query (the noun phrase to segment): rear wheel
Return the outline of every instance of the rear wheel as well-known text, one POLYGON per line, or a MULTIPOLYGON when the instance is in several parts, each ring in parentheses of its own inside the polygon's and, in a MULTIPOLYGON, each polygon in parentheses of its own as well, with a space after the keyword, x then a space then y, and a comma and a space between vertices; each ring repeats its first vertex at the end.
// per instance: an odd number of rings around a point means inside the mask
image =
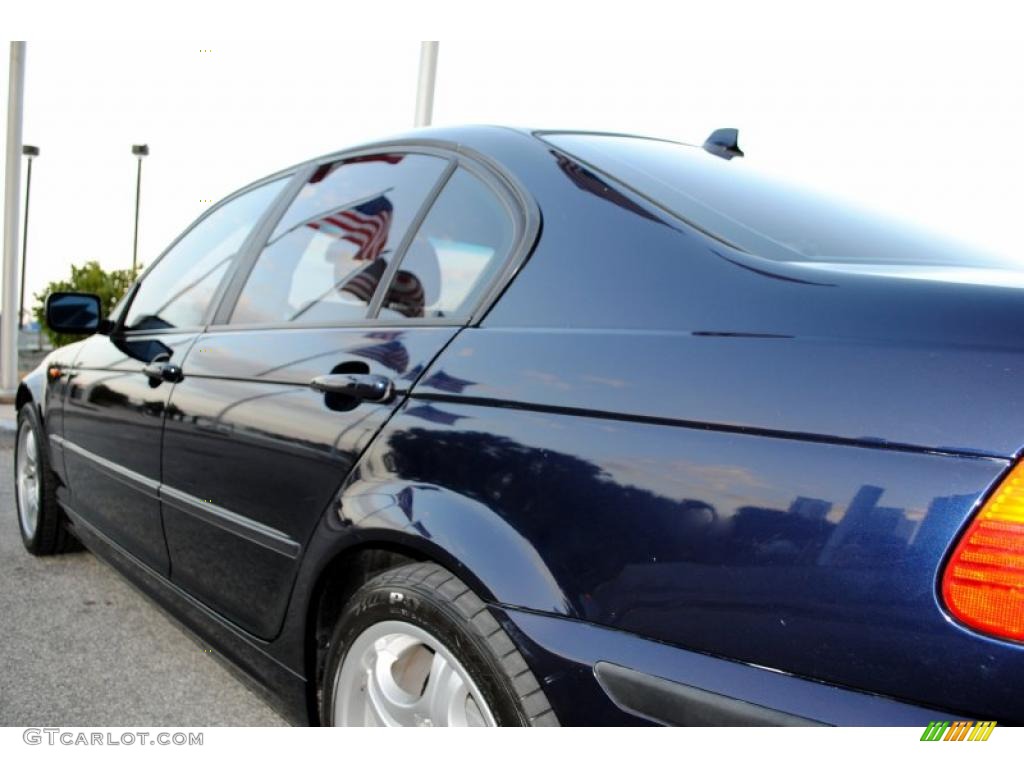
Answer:
POLYGON ((15 446, 15 489, 18 520, 24 546, 31 553, 38 556, 54 554, 73 548, 75 541, 63 526, 63 514, 56 501, 57 480, 51 469, 45 445, 45 434, 34 404, 28 403, 19 410, 17 439, 15 446))
POLYGON ((520 653, 483 603, 467 586, 444 568, 432 563, 415 563, 377 575, 354 594, 337 624, 328 651, 321 694, 321 722, 327 725, 440 726, 559 725, 545 695, 520 653))

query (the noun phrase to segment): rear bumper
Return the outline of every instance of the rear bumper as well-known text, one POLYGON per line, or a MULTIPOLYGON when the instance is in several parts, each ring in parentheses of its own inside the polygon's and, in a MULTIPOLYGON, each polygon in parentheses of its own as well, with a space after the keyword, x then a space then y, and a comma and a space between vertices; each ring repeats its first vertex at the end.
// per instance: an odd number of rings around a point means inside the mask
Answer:
POLYGON ((715 725, 776 725, 927 726, 930 721, 957 720, 957 715, 789 675, 778 671, 688 651, 631 634, 565 618, 500 607, 497 612, 526 655, 563 725, 618 725, 662 724, 704 726, 715 725))

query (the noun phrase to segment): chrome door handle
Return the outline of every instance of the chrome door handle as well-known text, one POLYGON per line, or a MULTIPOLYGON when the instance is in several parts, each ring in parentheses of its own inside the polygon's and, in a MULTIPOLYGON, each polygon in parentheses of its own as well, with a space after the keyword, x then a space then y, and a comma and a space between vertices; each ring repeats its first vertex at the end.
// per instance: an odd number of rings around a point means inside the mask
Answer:
POLYGON ((394 392, 394 386, 392 380, 383 376, 371 374, 343 373, 319 376, 311 380, 309 386, 316 391, 328 394, 338 394, 369 402, 386 402, 392 399, 394 392))
POLYGON ((150 378, 151 382, 159 382, 164 381, 173 383, 180 382, 184 377, 181 367, 175 364, 164 361, 155 361, 150 363, 143 368, 143 372, 150 378))

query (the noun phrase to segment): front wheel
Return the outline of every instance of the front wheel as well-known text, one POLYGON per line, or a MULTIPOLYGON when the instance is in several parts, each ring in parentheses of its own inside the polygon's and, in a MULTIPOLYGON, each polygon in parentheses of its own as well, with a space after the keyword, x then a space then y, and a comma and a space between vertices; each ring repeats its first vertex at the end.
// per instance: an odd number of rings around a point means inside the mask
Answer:
POLYGON ((16 504, 20 531, 25 548, 33 555, 42 556, 66 551, 75 548, 75 540, 65 528, 63 515, 56 500, 57 480, 51 469, 45 445, 45 433, 34 404, 30 402, 24 405, 18 413, 18 428, 14 459, 16 504))
POLYGON ((444 568, 434 563, 414 563, 377 575, 355 593, 339 620, 330 642, 321 693, 321 722, 329 726, 535 726, 559 724, 544 694, 519 651, 482 602, 465 584, 444 568))

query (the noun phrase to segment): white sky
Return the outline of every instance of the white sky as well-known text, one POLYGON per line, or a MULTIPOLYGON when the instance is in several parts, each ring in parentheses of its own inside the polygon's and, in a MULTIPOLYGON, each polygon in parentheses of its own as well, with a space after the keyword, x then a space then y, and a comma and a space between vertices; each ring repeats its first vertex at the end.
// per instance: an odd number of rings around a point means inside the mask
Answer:
MULTIPOLYGON (((1024 141, 1024 46, 1019 42, 922 42, 891 36, 889 42, 858 39, 783 40, 767 34, 759 41, 729 39, 728 26, 678 41, 588 41, 586 34, 567 33, 549 41, 447 41, 441 36, 434 124, 499 123, 543 127, 621 130, 700 142, 714 127, 738 126, 747 160, 1008 253, 1024 254, 1020 207, 1024 197, 1024 158, 1016 146, 1024 141)), ((213 201, 262 175, 316 155, 411 127, 420 44, 416 40, 375 42, 355 39, 261 42, 34 42, 28 41, 24 142, 42 147, 34 166, 29 237, 28 295, 69 272, 68 265, 96 259, 109 268, 130 266, 135 178, 131 143, 149 143, 152 155, 144 161, 139 259, 148 265, 166 244, 213 201)), ((0 104, 6 105, 7 52, 4 48, 0 104)))

